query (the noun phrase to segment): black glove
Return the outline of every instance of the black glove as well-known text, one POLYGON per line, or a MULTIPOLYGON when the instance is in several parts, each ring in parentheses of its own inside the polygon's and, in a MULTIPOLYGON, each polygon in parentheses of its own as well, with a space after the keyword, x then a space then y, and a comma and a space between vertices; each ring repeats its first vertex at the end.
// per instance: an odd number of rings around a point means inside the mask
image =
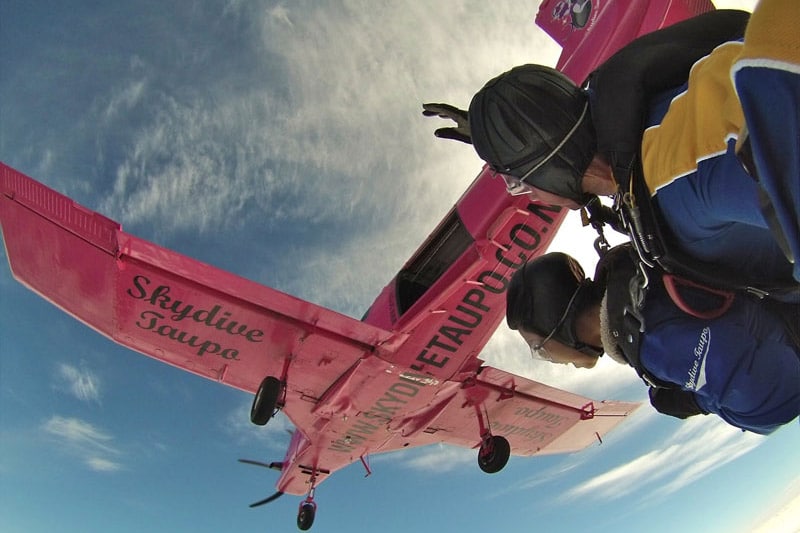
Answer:
POLYGON ((684 390, 677 388, 663 388, 651 387, 649 390, 650 403, 660 413, 678 418, 683 419, 700 414, 709 414, 701 409, 696 402, 693 392, 684 390))
POLYGON ((436 137, 447 139, 451 139, 466 143, 471 145, 471 135, 467 111, 459 109, 448 104, 438 103, 427 103, 423 105, 423 116, 436 116, 446 119, 450 119, 456 122, 456 127, 443 128, 437 129, 434 133, 436 137))

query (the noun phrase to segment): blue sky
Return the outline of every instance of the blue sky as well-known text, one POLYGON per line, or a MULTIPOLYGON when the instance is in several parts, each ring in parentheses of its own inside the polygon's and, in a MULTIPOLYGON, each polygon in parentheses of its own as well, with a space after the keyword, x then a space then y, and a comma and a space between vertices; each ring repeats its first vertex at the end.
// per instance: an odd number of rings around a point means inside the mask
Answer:
MULTIPOLYGON (((4 0, 0 5, 0 160, 122 223, 127 231, 260 282, 357 317, 446 213, 482 166, 469 147, 433 138, 434 123, 421 117, 421 102, 444 101, 463 106, 486 79, 525 61, 554 64, 559 49, 533 24, 536 1, 347 1, 50 2, 4 0)), ((276 473, 236 463, 238 457, 280 461, 292 426, 282 418, 259 430, 248 424, 249 396, 190 375, 116 346, 13 282, 4 257, 0 264, 0 528, 4 531, 293 531, 298 498, 289 496, 256 511, 246 506, 272 493, 276 473)), ((478 470, 474 452, 441 446, 371 458, 372 476, 366 479, 359 464, 338 473, 318 488, 316 532, 383 531, 669 531, 793 531, 800 527, 800 495, 797 422, 767 438, 742 433, 708 417, 681 423, 644 408, 601 445, 571 456, 513 459, 501 473, 489 477, 478 470)), ((525 345, 502 325, 483 353, 491 364, 595 398, 643 399, 645 391, 631 371, 605 362, 593 370, 571 370, 529 361, 525 345)), ((569 218, 553 248, 573 252, 592 272, 591 232, 569 218)))

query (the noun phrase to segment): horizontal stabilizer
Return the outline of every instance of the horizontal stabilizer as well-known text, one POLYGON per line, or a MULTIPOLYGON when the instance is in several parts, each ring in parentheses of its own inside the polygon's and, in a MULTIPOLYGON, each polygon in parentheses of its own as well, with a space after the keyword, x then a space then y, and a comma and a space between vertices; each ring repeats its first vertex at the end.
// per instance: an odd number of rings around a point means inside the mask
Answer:
POLYGON ((613 2, 590 0, 545 0, 540 4, 535 23, 549 34, 563 49, 555 68, 568 76, 576 83, 581 84, 595 68, 632 39, 692 16, 714 9, 711 0, 631 0, 624 2, 613 2))

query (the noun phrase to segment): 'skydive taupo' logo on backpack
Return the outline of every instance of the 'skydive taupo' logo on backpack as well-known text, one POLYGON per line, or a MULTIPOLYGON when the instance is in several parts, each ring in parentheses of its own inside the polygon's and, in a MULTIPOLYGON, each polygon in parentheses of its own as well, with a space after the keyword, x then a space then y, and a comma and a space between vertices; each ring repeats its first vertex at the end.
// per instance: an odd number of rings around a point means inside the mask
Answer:
POLYGON ((684 386, 687 388, 696 391, 701 389, 706 383, 706 360, 711 342, 711 333, 709 327, 705 327, 701 332, 698 342, 693 352, 695 358, 692 366, 688 372, 688 379, 684 386))

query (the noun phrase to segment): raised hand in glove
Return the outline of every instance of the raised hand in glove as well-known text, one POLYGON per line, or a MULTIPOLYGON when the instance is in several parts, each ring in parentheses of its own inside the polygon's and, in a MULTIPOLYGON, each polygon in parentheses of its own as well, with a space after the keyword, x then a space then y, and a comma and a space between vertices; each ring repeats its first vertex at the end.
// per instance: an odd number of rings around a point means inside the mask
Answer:
POLYGON ((434 135, 440 138, 451 139, 471 144, 471 135, 467 111, 459 109, 448 104, 440 103, 425 103, 423 106, 423 116, 436 116, 446 119, 450 119, 456 122, 456 127, 441 128, 434 131, 434 135))

